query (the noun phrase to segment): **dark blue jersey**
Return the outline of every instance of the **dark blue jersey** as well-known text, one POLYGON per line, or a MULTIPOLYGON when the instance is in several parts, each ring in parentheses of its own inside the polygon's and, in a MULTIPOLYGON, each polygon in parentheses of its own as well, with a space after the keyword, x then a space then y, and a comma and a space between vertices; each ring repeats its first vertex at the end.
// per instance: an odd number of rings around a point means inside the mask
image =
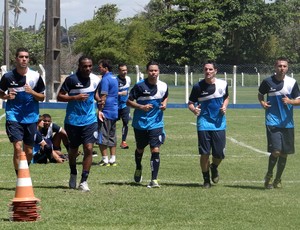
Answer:
POLYGON ((33 90, 38 93, 44 93, 45 89, 45 84, 38 72, 28 69, 25 76, 20 75, 15 69, 3 75, 0 82, 0 90, 4 92, 7 91, 14 91, 17 93, 14 100, 7 100, 6 107, 6 119, 10 121, 14 121, 19 122, 24 124, 28 124, 37 122, 39 117, 39 102, 30 94, 25 91, 25 84, 28 84, 31 88, 33 90))
POLYGON ((220 110, 222 106, 224 101, 228 96, 228 85, 224 80, 216 79, 214 84, 210 84, 206 83, 204 79, 194 85, 190 94, 189 101, 197 105, 201 104, 200 108, 201 110, 200 114, 197 118, 197 129, 200 131, 209 131, 226 130, 226 117, 220 110))
POLYGON ((287 76, 284 77, 283 81, 277 81, 274 75, 263 80, 259 88, 259 93, 263 95, 267 94, 267 101, 271 106, 266 111, 266 122, 265 120, 266 125, 278 127, 283 128, 294 128, 293 113, 293 105, 286 105, 282 102, 282 98, 286 96, 293 99, 299 98, 300 94, 298 85, 295 79, 287 76))
POLYGON ((134 85, 130 92, 129 97, 130 100, 136 100, 137 103, 143 105, 152 104, 153 108, 146 112, 139 109, 135 109, 132 124, 133 127, 140 130, 150 130, 158 128, 164 128, 163 113, 160 108, 162 100, 163 102, 168 96, 168 89, 167 84, 159 80, 158 80, 156 85, 152 85, 148 83, 148 79, 146 79, 141 81, 134 85))

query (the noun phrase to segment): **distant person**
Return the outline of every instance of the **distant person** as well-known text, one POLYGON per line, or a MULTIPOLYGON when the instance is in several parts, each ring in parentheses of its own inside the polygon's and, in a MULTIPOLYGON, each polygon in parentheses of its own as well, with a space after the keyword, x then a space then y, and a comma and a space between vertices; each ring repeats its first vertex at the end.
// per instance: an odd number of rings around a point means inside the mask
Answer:
POLYGON ((45 96, 44 93, 45 89, 45 85, 42 78, 38 72, 29 69, 29 51, 25 48, 18 48, 15 56, 16 64, 16 68, 4 74, 1 79, 0 84, 0 98, 6 100, 7 100, 6 107, 6 132, 11 143, 13 144, 14 152, 13 162, 16 173, 18 172, 19 155, 24 151, 28 162, 30 164, 32 157, 32 152, 34 144, 34 136, 37 130, 37 124, 39 116, 39 102, 44 100, 45 96))
POLYGON ((98 164, 101 166, 117 166, 116 157, 116 147, 117 143, 116 130, 116 124, 118 117, 118 81, 111 71, 112 71, 112 66, 110 60, 103 59, 98 63, 102 79, 99 85, 95 99, 98 101, 98 111, 99 133, 98 142, 100 150, 102 156, 102 160, 98 164), (110 159, 108 159, 108 148, 110 152, 110 159))
POLYGON ((225 157, 226 131, 226 118, 225 113, 229 102, 228 87, 226 81, 216 78, 217 68, 215 63, 211 61, 207 61, 203 66, 204 79, 195 84, 193 87, 189 97, 188 107, 191 112, 197 116, 197 124, 198 146, 200 157, 200 165, 204 182, 203 184, 203 188, 211 188, 211 181, 218 184, 219 178, 218 166, 225 157), (212 156, 212 162, 210 165, 210 153, 212 156), (210 178, 210 170, 211 171, 211 180, 210 178))
POLYGON ((52 163, 62 163, 66 160, 64 156, 63 155, 59 155, 53 148, 53 144, 50 138, 45 138, 40 131, 44 126, 43 116, 40 116, 40 117, 37 124, 37 132, 35 136, 35 144, 33 148, 33 156, 32 163, 38 163, 45 164, 49 162, 52 163))
POLYGON ((43 127, 40 128, 40 131, 44 138, 46 139, 50 139, 50 140, 53 144, 53 150, 57 152, 58 155, 64 155, 62 152, 61 147, 61 143, 62 141, 68 153, 69 146, 69 142, 67 134, 65 130, 61 127, 55 123, 52 122, 52 119, 50 114, 44 114, 42 115, 43 119, 43 127))
POLYGON ((91 58, 85 56, 79 57, 78 69, 76 73, 67 77, 63 83, 57 97, 58 101, 68 102, 66 110, 65 122, 65 127, 69 140, 69 161, 70 173, 69 188, 75 189, 77 185, 77 175, 76 158, 78 153, 78 149, 81 144, 83 145, 83 153, 84 155, 82 165, 82 171, 80 183, 78 189, 84 192, 90 191, 87 181, 92 163, 92 158, 93 146, 97 139, 98 132, 97 131, 98 128, 96 112, 94 100, 94 95, 100 80, 99 77, 92 73, 93 64, 91 58))
POLYGON ((118 67, 118 74, 117 76, 119 88, 118 99, 118 120, 122 119, 122 141, 120 145, 121 149, 128 149, 129 147, 127 143, 126 142, 128 131, 128 125, 130 118, 130 109, 126 104, 128 97, 129 89, 131 84, 131 80, 129 76, 127 76, 127 68, 126 64, 119 64, 118 67))
POLYGON ((157 179, 160 165, 160 146, 164 143, 165 137, 163 113, 167 107, 168 95, 168 88, 167 84, 159 80, 159 64, 154 61, 150 61, 146 68, 148 75, 146 79, 136 83, 130 91, 128 100, 127 101, 127 105, 135 109, 133 116, 132 125, 134 129, 136 144, 135 157, 136 169, 134 175, 134 181, 138 183, 142 182, 142 159, 145 147, 150 144, 151 159, 150 157, 151 175, 151 180, 147 187, 150 188, 159 188, 160 186, 157 179))
POLYGON ((267 172, 265 176, 265 180, 264 185, 266 189, 279 188, 281 187, 281 178, 286 165, 287 155, 295 153, 294 142, 294 130, 293 109, 293 105, 300 105, 300 94, 298 84, 295 79, 288 76, 286 74, 288 70, 288 61, 284 58, 278 58, 275 63, 275 74, 263 80, 258 90, 258 99, 261 105, 265 110, 265 123, 266 127, 268 151, 270 153, 267 172), (273 175, 273 169, 277 163, 277 172, 274 181, 272 181, 273 175), (265 93, 267 96, 266 101, 264 97, 265 93))

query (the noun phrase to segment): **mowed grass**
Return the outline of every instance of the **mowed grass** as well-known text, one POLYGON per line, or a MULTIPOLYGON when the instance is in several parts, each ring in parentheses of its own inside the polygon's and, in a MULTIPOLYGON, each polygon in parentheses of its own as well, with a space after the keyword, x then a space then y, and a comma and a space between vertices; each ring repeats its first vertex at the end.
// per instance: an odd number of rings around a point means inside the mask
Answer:
MULTIPOLYGON (((288 158, 286 169, 282 178, 284 187, 280 189, 268 190, 263 189, 263 179, 266 172, 268 156, 265 152, 266 148, 266 142, 264 122, 264 111, 260 109, 228 109, 227 114, 228 123, 226 157, 219 168, 220 174, 220 182, 207 190, 202 188, 202 177, 200 172, 195 123, 195 116, 186 109, 167 109, 165 113, 165 119, 167 138, 165 143, 161 148, 161 165, 159 175, 160 189, 148 189, 146 186, 150 179, 149 148, 145 152, 143 162, 143 181, 141 185, 136 185, 132 182, 135 167, 134 158, 134 140, 132 127, 130 128, 128 138, 129 150, 118 149, 117 154, 118 167, 100 167, 95 164, 100 160, 100 156, 93 158, 94 163, 88 180, 91 192, 87 193, 68 189, 69 170, 68 163, 60 164, 30 165, 30 172, 35 196, 41 199, 41 220, 30 223, 9 222, 9 205, 14 197, 16 182, 16 178, 12 163, 12 155, 13 149, 6 136, 4 127, 5 117, 0 120, 0 135, 1 143, 0 154, 1 164, 0 185, 0 221, 1 229, 231 229, 298 229, 300 224, 299 215, 300 200, 299 196, 300 182, 299 178, 300 148, 299 140, 300 134, 299 124, 300 120, 300 111, 295 109, 296 133, 296 153, 288 158)), ((54 122, 63 125, 65 110, 40 110, 52 114, 54 122)), ((82 157, 78 157, 78 169, 81 170, 82 157)), ((118 123, 118 136, 120 137, 121 123, 118 123)), ((0 110, 2 116, 4 111, 0 110)))

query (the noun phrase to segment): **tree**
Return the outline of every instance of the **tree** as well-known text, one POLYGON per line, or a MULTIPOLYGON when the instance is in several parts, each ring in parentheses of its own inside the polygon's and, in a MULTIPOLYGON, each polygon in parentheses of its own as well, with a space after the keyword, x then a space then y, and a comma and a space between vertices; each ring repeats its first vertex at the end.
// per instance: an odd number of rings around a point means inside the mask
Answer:
POLYGON ((28 10, 20 5, 23 4, 23 0, 10 0, 9 3, 9 9, 13 11, 14 13, 14 28, 17 28, 18 26, 19 15, 20 15, 22 11, 26 13, 27 11, 28 10))

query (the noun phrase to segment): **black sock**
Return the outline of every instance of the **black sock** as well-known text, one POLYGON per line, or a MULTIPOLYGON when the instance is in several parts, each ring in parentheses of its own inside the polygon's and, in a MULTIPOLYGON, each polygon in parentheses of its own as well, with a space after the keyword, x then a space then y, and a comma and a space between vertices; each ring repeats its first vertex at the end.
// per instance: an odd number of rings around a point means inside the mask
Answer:
POLYGON ((285 168, 287 159, 286 157, 279 157, 279 159, 277 165, 276 179, 279 180, 280 180, 283 172, 285 168))
POLYGON ((270 176, 274 175, 273 174, 273 170, 277 162, 278 158, 279 157, 275 157, 271 154, 269 157, 268 170, 267 174, 270 176))
POLYGON ((74 165, 69 165, 71 173, 71 174, 76 175, 77 175, 77 173, 76 164, 74 165))
POLYGON ((141 170, 142 168, 141 162, 142 162, 143 153, 138 153, 137 149, 136 151, 135 149, 135 155, 136 169, 141 170))
POLYGON ((203 177, 204 181, 204 183, 210 183, 210 176, 209 171, 205 172, 202 172, 203 177))
POLYGON ((89 173, 89 171, 86 171, 84 170, 81 175, 81 183, 87 180, 89 173))
POLYGON ((160 157, 159 152, 153 152, 151 155, 150 165, 151 165, 152 176, 152 180, 156 180, 157 179, 160 163, 160 157))

